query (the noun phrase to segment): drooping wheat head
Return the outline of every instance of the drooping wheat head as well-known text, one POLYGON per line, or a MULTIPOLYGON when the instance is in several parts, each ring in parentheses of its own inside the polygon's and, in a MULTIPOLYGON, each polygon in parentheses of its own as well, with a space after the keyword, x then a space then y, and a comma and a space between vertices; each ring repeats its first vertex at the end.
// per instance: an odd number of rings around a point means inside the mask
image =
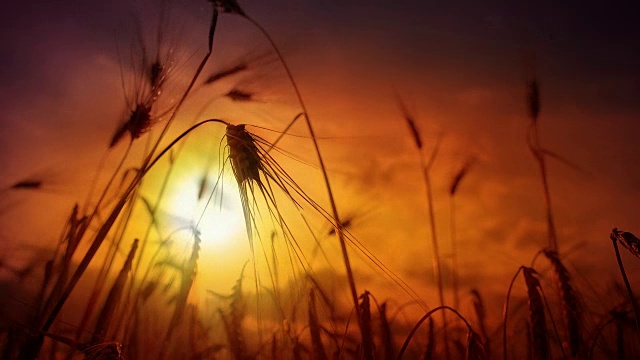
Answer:
POLYGON ((236 0, 212 0, 214 4, 218 7, 221 12, 225 13, 236 14, 245 17, 246 15, 236 0))
POLYGON ((570 274, 558 256, 557 252, 549 250, 544 250, 545 257, 551 262, 555 278, 556 287, 561 299, 563 322, 566 339, 563 343, 563 346, 569 349, 573 357, 576 357, 580 351, 582 346, 582 338, 580 322, 581 314, 579 307, 578 299, 572 285, 570 274))
POLYGON ((523 267, 522 270, 527 288, 529 311, 528 320, 530 332, 532 356, 534 360, 545 360, 550 359, 550 350, 548 341, 545 311, 544 305, 540 291, 541 287, 540 283, 536 276, 537 272, 533 269, 528 267, 523 267))
POLYGON ((321 335, 321 327, 316 308, 315 299, 315 293, 313 289, 309 293, 308 313, 309 329, 311 337, 313 355, 314 359, 321 360, 327 360, 328 358, 322 342, 321 335))
POLYGON ((610 239, 614 248, 617 262, 622 276, 629 299, 633 309, 637 330, 640 335, 640 307, 634 294, 627 276, 618 247, 618 243, 619 243, 628 250, 636 257, 640 258, 638 251, 640 244, 640 240, 632 234, 628 232, 620 231, 614 228, 610 235, 610 239))
POLYGON ((481 337, 476 331, 469 327, 467 334, 467 345, 466 349, 465 360, 485 360, 489 358, 486 351, 481 337))
POLYGON ((222 320, 227 338, 229 351, 234 359, 238 360, 250 358, 246 342, 243 328, 243 324, 246 313, 244 305, 244 299, 242 293, 242 286, 244 266, 239 277, 234 286, 230 295, 226 296, 211 292, 209 292, 220 298, 230 300, 228 311, 218 310, 222 320))
POLYGON ((372 358, 374 355, 374 344, 373 329, 372 325, 370 293, 366 290, 360 297, 361 301, 360 306, 360 312, 359 316, 361 320, 362 332, 362 351, 364 351, 363 358, 372 358), (371 351, 371 353, 367 354, 366 351, 371 351))
POLYGON ((617 240, 620 245, 621 245, 637 258, 640 259, 640 240, 634 234, 625 231, 621 231, 614 227, 611 234, 611 238, 617 240))
POLYGON ((380 329, 381 343, 383 347, 384 351, 384 360, 392 360, 395 355, 395 345, 393 339, 393 334, 391 329, 391 325, 388 318, 387 313, 387 302, 383 302, 378 308, 380 321, 380 329))
POLYGON ((131 269, 132 263, 138 247, 138 239, 135 239, 132 245, 131 249, 123 266, 116 279, 116 280, 108 294, 104 305, 98 316, 93 333, 93 343, 99 343, 105 340, 108 331, 115 314, 123 292, 128 275, 131 269))
POLYGON ((489 340, 486 322, 486 312, 484 302, 480 293, 477 289, 472 289, 471 291, 473 307, 478 321, 479 330, 482 337, 483 342, 485 351, 488 357, 492 356, 491 355, 491 351, 490 340, 489 340))

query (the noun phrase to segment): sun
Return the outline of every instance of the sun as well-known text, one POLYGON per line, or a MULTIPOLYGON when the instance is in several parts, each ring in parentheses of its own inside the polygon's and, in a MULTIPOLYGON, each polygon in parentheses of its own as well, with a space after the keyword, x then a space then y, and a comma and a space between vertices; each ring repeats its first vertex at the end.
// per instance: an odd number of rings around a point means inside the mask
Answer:
POLYGON ((228 247, 246 232, 245 222, 240 199, 237 189, 228 182, 226 178, 221 180, 220 184, 214 189, 215 178, 208 182, 203 195, 199 198, 200 181, 202 174, 195 172, 180 177, 172 188, 168 203, 170 212, 181 219, 181 222, 197 227, 204 246, 228 247), (225 185, 221 186, 221 181, 225 181, 225 185))
MULTIPOLYGON (((200 244, 197 282, 200 290, 194 293, 198 301, 205 301, 208 296, 206 290, 224 293, 233 287, 246 263, 255 260, 248 241, 245 221, 239 192, 231 171, 224 171, 224 175, 218 182, 218 186, 214 186, 218 176, 217 170, 211 170, 204 193, 199 197, 201 180, 203 175, 202 167, 183 166, 175 169, 171 183, 167 190, 162 210, 169 216, 164 231, 173 231, 196 226, 199 233, 200 244)), ((180 231, 177 236, 180 245, 173 250, 184 252, 192 244, 193 236, 189 231, 180 231)))

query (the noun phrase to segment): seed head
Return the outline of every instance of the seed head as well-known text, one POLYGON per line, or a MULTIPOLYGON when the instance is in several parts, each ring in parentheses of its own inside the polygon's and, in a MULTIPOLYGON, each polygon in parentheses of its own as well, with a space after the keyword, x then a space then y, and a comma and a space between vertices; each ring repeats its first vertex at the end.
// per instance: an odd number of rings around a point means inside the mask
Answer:
POLYGON ((152 89, 158 92, 162 91, 160 90, 161 86, 165 78, 167 72, 165 67, 158 59, 151 65, 149 74, 150 78, 150 84, 152 89))
POLYGON ((617 241, 625 248, 635 256, 640 259, 640 240, 633 234, 629 232, 620 231, 616 228, 614 228, 611 233, 610 237, 612 241, 617 241))
POLYGON ((152 122, 151 109, 151 105, 143 104, 137 104, 135 109, 131 113, 127 121, 120 126, 112 138, 110 145, 112 147, 116 145, 122 138, 126 132, 130 132, 132 141, 140 137, 150 129, 152 122))
POLYGON ((205 84, 211 84, 221 79, 229 77, 235 74, 239 73, 248 69, 248 65, 246 63, 242 63, 232 67, 221 70, 217 72, 213 73, 205 80, 205 84))
POLYGON ((236 0, 213 0, 214 3, 220 10, 221 11, 225 13, 238 14, 236 15, 246 16, 245 12, 241 8, 236 0))
POLYGON ((224 95, 233 101, 238 102, 248 102, 252 100, 253 98, 253 94, 249 92, 235 88, 231 90, 230 91, 224 95))
POLYGON ((525 267, 523 270, 527 290, 529 305, 529 327, 532 341, 533 359, 538 360, 549 359, 549 345, 546 330, 546 320, 541 292, 541 286, 539 281, 535 276, 536 273, 534 269, 525 267))
POLYGON ((255 140, 251 134, 245 130, 245 124, 236 125, 228 124, 226 131, 226 135, 233 172, 239 185, 243 185, 247 182, 252 180, 260 182, 260 171, 262 168, 261 160, 255 140))
POLYGON ((38 189, 42 187, 42 181, 36 180, 22 180, 12 185, 11 188, 16 190, 21 189, 38 189))
POLYGON ((534 78, 529 84, 528 95, 528 100, 529 114, 532 120, 532 121, 536 122, 538 118, 540 110, 540 98, 539 85, 537 79, 534 78))
POLYGON ((449 192, 450 196, 454 196, 462 180, 468 172, 471 167, 475 162, 475 158, 471 157, 466 161, 458 172, 454 177, 449 188, 449 192))

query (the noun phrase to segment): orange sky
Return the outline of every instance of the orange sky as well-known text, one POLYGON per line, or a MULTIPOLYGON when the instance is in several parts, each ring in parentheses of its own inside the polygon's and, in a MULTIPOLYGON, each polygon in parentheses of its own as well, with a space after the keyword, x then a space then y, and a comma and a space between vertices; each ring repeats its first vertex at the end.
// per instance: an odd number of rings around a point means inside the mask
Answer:
MULTIPOLYGON (((424 191, 417 155, 394 95, 399 92, 414 115, 429 150, 441 134, 444 142, 433 172, 438 233, 443 257, 450 251, 448 182, 469 155, 479 159, 461 186, 456 200, 462 283, 465 289, 478 288, 494 293, 495 304, 500 305, 510 276, 546 243, 542 190, 537 167, 525 143, 526 118, 522 50, 531 44, 537 50, 542 99, 541 136, 544 146, 579 165, 579 171, 549 159, 550 186, 561 248, 576 273, 598 285, 618 278, 608 235, 613 226, 640 234, 637 206, 640 193, 638 134, 638 46, 631 43, 638 30, 621 11, 608 9, 598 13, 587 8, 576 14, 561 8, 541 19, 551 5, 542 2, 530 12, 497 3, 479 9, 474 6, 421 8, 421 1, 393 7, 391 2, 350 2, 349 6, 326 0, 317 5, 280 1, 267 6, 257 1, 242 2, 246 11, 268 29, 281 47, 305 97, 343 214, 355 216, 352 231, 382 262, 422 293, 432 286, 431 254, 424 191)), ((30 1, 4 20, 1 94, 0 183, 3 189, 26 177, 43 178, 46 189, 36 192, 2 192, 0 246, 6 257, 25 258, 32 248, 51 247, 73 202, 84 199, 88 184, 124 111, 119 64, 127 69, 131 38, 125 31, 131 18, 122 2, 105 11, 104 5, 35 6, 30 1)), ((256 101, 246 105, 219 98, 205 113, 235 123, 249 123, 279 130, 300 110, 282 69, 276 61, 265 61, 254 71, 225 86, 236 85, 256 93, 256 101)), ((214 55, 205 73, 216 71, 249 54, 261 54, 269 45, 250 24, 234 16, 222 15, 216 32, 214 55)), ((178 86, 189 77, 205 46, 207 13, 205 2, 190 1, 173 11, 182 31, 169 34, 179 39, 184 63, 177 71, 178 86)), ((302 162, 278 158, 321 205, 328 206, 309 139, 291 138, 280 144, 302 162)), ((206 245, 201 268, 210 270, 209 279, 223 278, 218 286, 228 290, 246 259, 247 243, 242 233, 233 235, 237 257, 220 254, 218 246, 206 245), (220 275, 220 267, 204 265, 209 261, 231 266, 220 275)), ((207 160, 203 153, 214 149, 222 132, 207 130, 194 136, 174 187, 197 185, 193 172, 207 160)), ((356 260, 359 288, 388 295, 394 285, 382 280, 363 263, 356 260)), ((226 91, 224 87, 199 90, 173 130, 185 129, 203 102, 226 91)), ((324 236, 329 226, 313 215, 312 224, 324 236)), ((301 122, 291 132, 307 136, 301 122)), ((275 134, 255 129, 262 136, 272 140, 275 134)), ((118 156, 110 154, 107 162, 113 167, 118 156)), ((325 238, 332 249, 336 250, 335 238, 325 238)), ((426 302, 436 304, 431 292, 426 302)), ((146 14, 144 5, 138 5, 139 13, 146 14)), ((165 211, 176 212, 169 204, 165 211)))

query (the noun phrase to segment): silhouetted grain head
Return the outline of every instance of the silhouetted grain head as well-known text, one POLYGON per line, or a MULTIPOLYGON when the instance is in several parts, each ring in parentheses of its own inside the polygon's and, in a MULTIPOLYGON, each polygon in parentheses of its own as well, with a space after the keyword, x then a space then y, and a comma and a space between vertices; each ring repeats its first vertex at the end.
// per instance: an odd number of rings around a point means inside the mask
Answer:
POLYGON ((540 95, 538 79, 534 78, 528 84, 528 89, 527 100, 529 115, 533 122, 537 122, 539 116, 540 110, 540 95))
POLYGON ((428 328, 428 332, 427 345, 426 350, 424 356, 424 360, 432 360, 434 357, 435 349, 436 345, 435 340, 435 327, 433 319, 431 317, 427 320, 429 321, 428 328))
POLYGON ((546 319, 543 300, 540 292, 541 286, 539 281, 536 276, 537 272, 533 268, 523 267, 522 269, 527 289, 529 309, 529 314, 528 319, 530 331, 532 352, 533 360, 545 360, 550 359, 550 351, 547 334, 546 319))
POLYGON ((247 70, 249 67, 247 63, 241 63, 234 66, 213 73, 205 79, 204 83, 207 85, 214 83, 224 78, 226 78, 247 70))
POLYGON ((413 116, 409 111, 404 102, 403 102, 398 95, 398 103, 402 113, 404 119, 408 126, 415 144, 418 149, 422 149, 423 143, 420 134, 416 125, 415 120, 413 116))
MULTIPOLYGON (((341 217, 341 225, 342 229, 346 229, 350 228, 352 224, 354 219, 353 215, 347 215, 343 217, 341 217)), ((327 235, 332 236, 332 235, 336 235, 336 230, 335 226, 329 230, 327 235)))
POLYGON ((231 295, 225 296, 209 291, 211 293, 221 298, 230 300, 229 309, 226 313, 220 309, 219 311, 224 327, 225 332, 227 336, 228 346, 233 358, 236 359, 248 359, 247 345, 245 339, 243 327, 243 323, 246 313, 245 314, 244 303, 242 293, 242 287, 243 275, 246 263, 241 272, 240 276, 232 290, 231 295))
MULTIPOLYGON (((278 188, 292 201, 297 204, 296 200, 292 196, 290 189, 294 187, 297 194, 304 194, 286 172, 271 156, 266 149, 270 144, 258 136, 247 131, 244 124, 236 125, 228 124, 225 135, 227 142, 228 155, 240 194, 247 232, 251 249, 253 251, 253 228, 256 224, 254 213, 256 202, 256 195, 263 198, 273 220, 280 224, 284 224, 284 220, 279 212, 273 188, 278 188)), ((282 232, 287 232, 285 224, 282 232)))
POLYGON ((321 338, 321 330, 320 323, 318 319, 315 301, 315 295, 314 290, 311 290, 309 296, 308 311, 308 315, 309 327, 311 338, 313 354, 314 359, 319 360, 324 360, 328 359, 321 338))
POLYGON ((159 96, 162 90, 162 86, 167 76, 168 70, 167 66, 158 59, 152 63, 149 70, 149 81, 151 88, 151 90, 155 96, 159 96))
POLYGON ((384 360, 390 360, 394 359, 395 355, 395 348, 390 324, 387 315, 387 302, 383 302, 379 307, 380 327, 380 332, 382 339, 382 344, 384 348, 384 360))
POLYGON ((151 123, 151 106, 144 104, 138 104, 131 114, 129 119, 127 123, 127 128, 133 140, 138 138, 149 130, 151 123))
POLYGON ((476 158, 472 157, 467 160, 453 178, 449 188, 449 195, 454 196, 462 180, 468 172, 475 162, 476 158))
POLYGON ((468 328, 467 341, 465 360, 484 360, 489 358, 486 352, 481 338, 472 328, 468 328))
POLYGON ((372 352, 369 354, 364 353, 364 358, 367 359, 372 358, 373 354, 373 333, 371 313, 370 298, 370 293, 366 290, 360 297, 361 300, 360 305, 360 315, 362 330, 361 328, 362 338, 362 347, 363 351, 368 352, 372 352))
POLYGON ((246 15, 236 0, 213 0, 214 4, 219 8, 221 12, 226 13, 236 14, 241 16, 246 17, 246 15))
POLYGON ((483 339, 484 349, 487 357, 491 357, 490 345, 490 341, 488 335, 486 321, 486 312, 483 300, 478 290, 473 288, 471 291, 473 305, 478 322, 481 335, 483 339))
POLYGON ((256 145, 255 140, 250 133, 246 131, 244 124, 238 125, 233 125, 229 124, 226 129, 226 137, 229 148, 229 156, 231 160, 232 169, 239 186, 251 180, 256 181, 260 181, 260 172, 262 168, 262 161, 256 145))
POLYGON ((93 332, 93 343, 96 344, 104 341, 119 303, 129 273, 138 247, 138 239, 135 239, 127 258, 112 287, 108 294, 104 305, 98 316, 93 332))
POLYGON ((231 100, 235 102, 249 102, 253 100, 254 98, 254 94, 250 92, 236 88, 235 87, 224 95, 229 98, 231 100))
POLYGON ((146 302, 151 295, 155 292, 159 285, 158 281, 152 280, 153 281, 148 281, 140 291, 138 296, 139 296, 142 302, 142 303, 146 302))
POLYGON ((201 247, 200 248, 201 240, 197 231, 193 231, 193 241, 191 253, 189 257, 184 263, 180 269, 180 282, 179 289, 174 298, 175 302, 174 310, 170 320, 168 330, 165 338, 168 342, 173 332, 182 322, 187 304, 188 297, 196 278, 201 247))
POLYGON ((10 189, 19 190, 34 190, 39 189, 43 186, 43 182, 40 180, 25 179, 17 182, 12 185, 10 189))
POLYGON ((199 182, 198 193, 197 199, 200 200, 204 197, 205 191, 207 187, 208 175, 208 174, 206 171, 201 177, 199 182))
POLYGON ((131 141, 137 139, 145 133, 151 128, 153 122, 151 112, 151 105, 139 103, 130 113, 125 123, 122 124, 116 131, 112 137, 109 147, 111 148, 119 143, 127 132, 131 135, 131 141))
POLYGON ((616 228, 614 228, 611 233, 610 237, 612 241, 616 241, 619 243, 633 255, 640 259, 640 240, 633 234, 629 232, 624 231, 620 231, 616 228))
POLYGON ((563 346, 569 349, 573 357, 576 357, 581 348, 582 342, 582 337, 580 329, 580 313, 578 299, 573 288, 569 272, 560 260, 557 252, 549 250, 544 250, 544 255, 552 264, 556 285, 561 299, 564 329, 568 340, 563 342, 563 346))
POLYGON ((483 301, 481 296, 478 290, 477 289, 473 289, 469 292, 471 292, 473 305, 476 315, 480 324, 482 324, 486 319, 486 313, 483 301))

